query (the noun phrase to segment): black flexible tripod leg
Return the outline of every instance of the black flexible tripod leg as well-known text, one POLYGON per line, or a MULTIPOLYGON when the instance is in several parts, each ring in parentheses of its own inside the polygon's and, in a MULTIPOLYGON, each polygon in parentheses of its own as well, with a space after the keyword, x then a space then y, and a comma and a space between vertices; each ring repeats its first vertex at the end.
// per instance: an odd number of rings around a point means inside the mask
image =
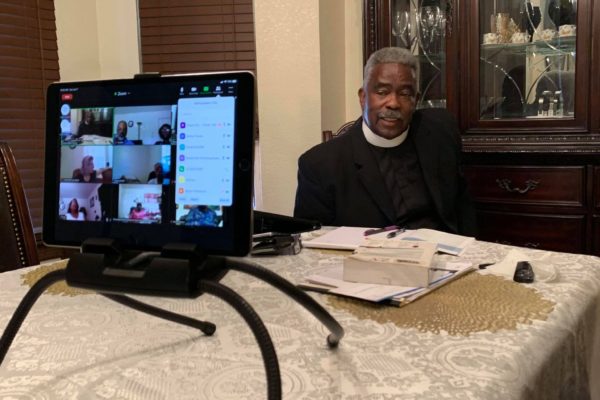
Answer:
POLYGON ((267 330, 264 324, 258 315, 251 306, 238 294, 226 286, 214 281, 206 280, 200 280, 198 287, 201 291, 213 295, 222 299, 235 309, 244 319, 251 329, 258 343, 263 359, 266 372, 267 384, 267 398, 270 400, 277 400, 281 399, 281 379, 278 361, 274 346, 267 330))
POLYGON ((44 276, 31 287, 19 304, 0 339, 0 365, 2 364, 7 352, 24 320, 28 314, 35 302, 46 289, 53 284, 61 280, 65 280, 65 269, 60 269, 49 273, 44 276))
POLYGON ((310 296, 282 277, 267 269, 257 264, 245 262, 238 259, 231 258, 227 258, 226 263, 228 268, 249 274, 270 284, 289 296, 300 304, 311 313, 331 331, 327 338, 328 345, 333 348, 337 346, 344 335, 344 329, 325 309, 310 296))
POLYGON ((100 293, 105 297, 120 304, 141 312, 160 318, 177 323, 195 328, 201 330, 205 335, 212 336, 216 329, 216 326, 210 322, 198 320, 153 306, 147 304, 136 300, 124 295, 100 293))

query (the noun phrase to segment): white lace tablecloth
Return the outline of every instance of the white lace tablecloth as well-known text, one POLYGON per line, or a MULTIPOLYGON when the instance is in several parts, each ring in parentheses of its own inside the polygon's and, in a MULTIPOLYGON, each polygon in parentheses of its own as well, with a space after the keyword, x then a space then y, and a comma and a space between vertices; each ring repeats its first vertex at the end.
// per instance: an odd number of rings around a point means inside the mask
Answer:
MULTIPOLYGON (((312 295, 329 309, 347 331, 337 350, 329 350, 326 344, 327 331, 313 316, 273 287, 240 273, 230 272, 222 281, 248 300, 263 319, 274 341, 280 365, 284 399, 462 399, 599 399, 600 329, 599 325, 600 261, 597 257, 519 249, 530 257, 556 267, 558 273, 554 281, 533 283, 532 287, 556 305, 545 319, 517 325, 516 329, 477 332, 467 335, 452 335, 446 332, 434 333, 361 318, 343 309, 332 307, 327 295, 312 295)), ((71 296, 44 294, 37 302, 23 324, 0 369, 0 399, 212 399, 266 399, 265 374, 261 356, 251 331, 236 312, 219 299, 207 295, 195 300, 144 298, 148 302, 185 315, 214 322, 218 328, 213 337, 207 337, 193 329, 133 311, 95 294, 71 296)), ((323 260, 335 256, 330 253, 304 249, 299 255, 254 259, 263 266, 297 283, 304 275, 323 267, 323 260)), ((17 305, 28 289, 21 276, 36 268, 0 273, 0 331, 4 329, 17 305)), ((510 247, 477 241, 465 256, 477 262, 502 259, 510 247)))

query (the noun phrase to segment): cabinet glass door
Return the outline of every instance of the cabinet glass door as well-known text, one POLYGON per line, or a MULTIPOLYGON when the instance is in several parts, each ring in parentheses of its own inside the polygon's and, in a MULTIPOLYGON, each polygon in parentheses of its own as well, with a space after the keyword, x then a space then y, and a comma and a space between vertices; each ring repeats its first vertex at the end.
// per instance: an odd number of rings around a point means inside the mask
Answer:
POLYGON ((577 0, 496 0, 479 2, 479 40, 480 46, 479 79, 479 120, 514 119, 573 119, 575 111, 575 85, 577 30, 577 0))
POLYGON ((445 108, 447 104, 446 79, 446 39, 447 25, 449 18, 449 9, 446 0, 393 0, 390 4, 390 23, 391 41, 390 45, 410 49, 418 58, 420 62, 420 68, 418 81, 421 96, 417 108, 445 108))

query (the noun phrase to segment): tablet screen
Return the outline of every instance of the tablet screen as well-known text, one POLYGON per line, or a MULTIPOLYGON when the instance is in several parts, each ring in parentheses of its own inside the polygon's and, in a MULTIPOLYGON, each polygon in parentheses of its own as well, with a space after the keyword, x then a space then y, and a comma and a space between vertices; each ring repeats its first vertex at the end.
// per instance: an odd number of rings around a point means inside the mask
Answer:
POLYGON ((246 72, 172 76, 137 79, 50 84, 47 95, 46 165, 43 238, 50 245, 77 246, 86 238, 99 237, 119 239, 126 247, 140 249, 157 249, 169 242, 195 243, 212 254, 247 254, 251 237, 252 177, 255 85, 253 76, 246 72))

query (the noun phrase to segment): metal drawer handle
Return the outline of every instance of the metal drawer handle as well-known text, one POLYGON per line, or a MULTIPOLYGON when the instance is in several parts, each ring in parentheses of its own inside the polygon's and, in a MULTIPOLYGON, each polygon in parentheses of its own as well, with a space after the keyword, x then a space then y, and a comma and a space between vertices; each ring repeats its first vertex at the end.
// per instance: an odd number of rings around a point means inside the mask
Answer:
POLYGON ((497 184, 500 188, 505 190, 510 193, 516 192, 520 194, 524 194, 534 189, 538 186, 540 182, 535 180, 529 180, 525 181, 526 186, 522 189, 517 187, 511 187, 511 179, 496 179, 497 184))

